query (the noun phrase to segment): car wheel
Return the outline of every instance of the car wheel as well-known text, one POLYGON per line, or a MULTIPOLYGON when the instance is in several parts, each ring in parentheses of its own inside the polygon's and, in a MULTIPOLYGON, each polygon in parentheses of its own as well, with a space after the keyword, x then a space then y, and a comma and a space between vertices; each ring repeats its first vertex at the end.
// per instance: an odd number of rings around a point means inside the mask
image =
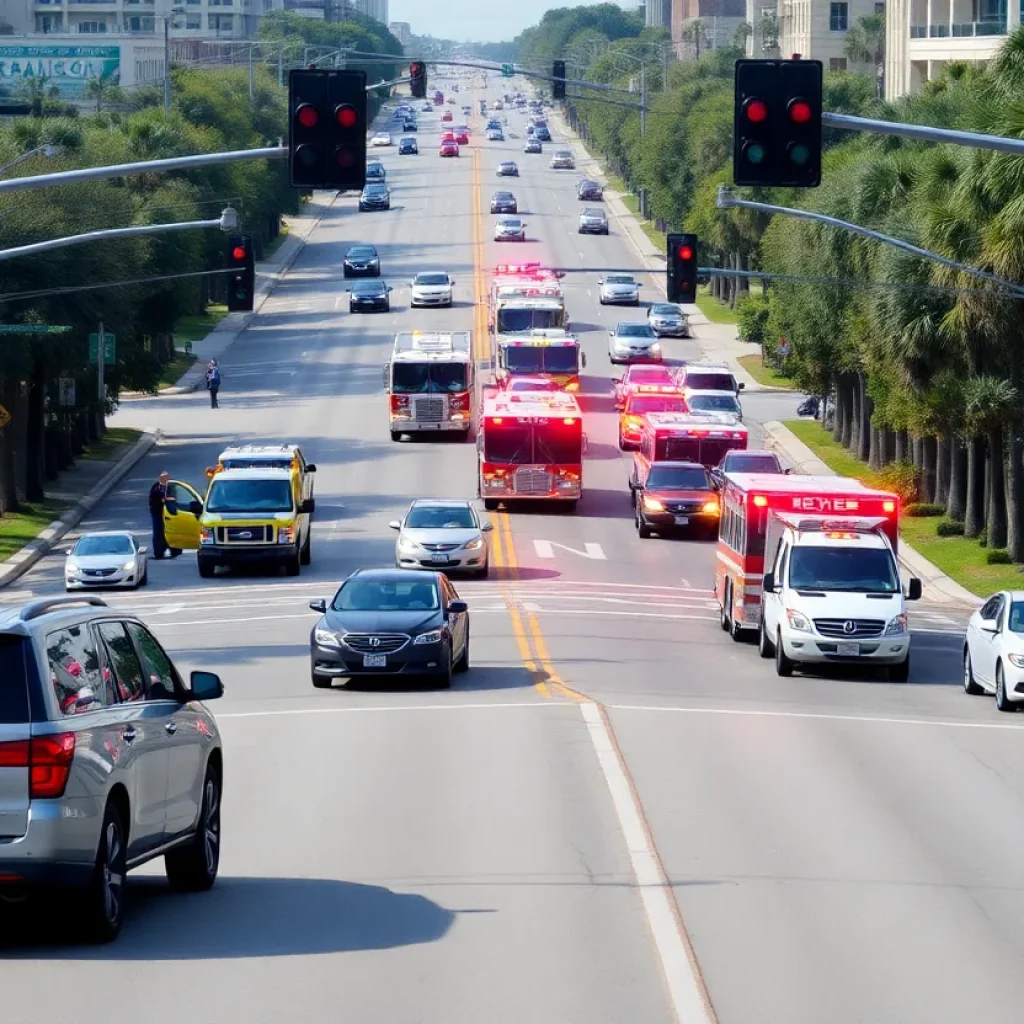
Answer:
POLYGON ((200 557, 198 559, 198 570, 201 578, 212 578, 215 574, 215 565, 211 560, 200 557))
POLYGON ((221 843, 221 788, 219 771, 212 765, 207 765, 203 786, 203 794, 196 831, 189 843, 164 855, 165 869, 171 887, 180 891, 200 892, 209 890, 214 884, 218 874, 221 843))
POLYGON ((311 533, 307 533, 306 540, 300 551, 300 563, 307 566, 311 564, 311 533))
POLYGON ((796 664, 785 655, 780 631, 777 635, 774 645, 775 649, 775 666, 777 675, 781 677, 788 677, 792 676, 796 664))
POLYGON ((772 657, 774 653, 773 646, 767 635, 764 620, 764 612, 762 607, 761 616, 761 621, 758 633, 758 652, 761 658, 767 659, 772 657))
POLYGON ((887 670, 887 677, 890 682, 899 683, 904 683, 908 681, 910 670, 910 657, 909 652, 903 662, 889 666, 887 670))
POLYGON ((354 305, 350 303, 349 309, 349 313, 352 314, 356 312, 356 309, 354 305))
POLYGON ((83 896, 83 923, 87 940, 97 943, 106 943, 115 940, 122 929, 126 891, 126 839, 124 825, 120 811, 114 803, 108 802, 104 814, 97 853, 92 876, 83 896))
POLYGON ((996 667, 996 676, 995 699, 996 706, 999 711, 1012 713, 1017 710, 1017 704, 1009 699, 1006 692, 1004 669, 1000 661, 996 667))
POLYGON ((982 686, 978 684, 973 675, 973 669, 969 649, 965 648, 963 658, 964 673, 963 674, 963 687, 966 694, 974 696, 983 694, 984 690, 982 686))
POLYGON ((499 501, 496 499, 484 499, 484 502, 483 502, 485 510, 490 511, 494 511, 498 509, 499 505, 499 501))
POLYGON ((599 297, 599 304, 601 305, 605 305, 606 301, 603 297, 599 297))
POLYGON ((436 686, 441 689, 449 689, 452 684, 453 662, 453 651, 449 645, 446 661, 446 666, 436 677, 436 686))
POLYGON ((489 575, 489 560, 484 566, 476 570, 474 575, 478 578, 487 578, 489 575))
POLYGON ((635 523, 638 536, 642 539, 649 539, 652 535, 651 529, 644 519, 642 511, 638 504, 636 512, 635 523))
POLYGON ((621 432, 619 432, 618 437, 618 445, 619 449, 625 451, 626 449, 626 443, 624 438, 621 432))
POLYGON ((286 575, 290 577, 299 576, 301 571, 301 555, 297 551, 296 554, 290 557, 285 563, 286 575))
POLYGON ((392 430, 390 433, 391 440, 394 442, 400 442, 402 436, 401 432, 392 430))
POLYGON ((736 621, 732 614, 730 614, 730 620, 729 637, 735 642, 741 642, 745 631, 741 624, 736 621))
POLYGON ((723 595, 723 599, 720 605, 719 616, 720 627, 722 631, 729 631, 729 616, 728 609, 730 600, 729 593, 729 585, 726 584, 723 595))
POLYGON ((459 659, 454 663, 453 671, 457 673, 464 673, 468 671, 470 666, 470 638, 469 627, 467 624, 466 638, 463 652, 459 659))
POLYGON ((332 687, 333 677, 323 675, 318 673, 315 670, 311 672, 311 679, 313 687, 320 689, 328 689, 332 687))

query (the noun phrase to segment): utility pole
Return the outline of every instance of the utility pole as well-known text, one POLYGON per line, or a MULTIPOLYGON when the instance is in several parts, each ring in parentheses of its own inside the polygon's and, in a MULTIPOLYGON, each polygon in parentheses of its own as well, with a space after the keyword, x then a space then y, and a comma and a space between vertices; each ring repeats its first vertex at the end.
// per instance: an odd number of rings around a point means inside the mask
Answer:
POLYGON ((640 72, 641 108, 640 113, 640 133, 642 139, 645 136, 646 128, 647 91, 646 84, 645 65, 641 63, 640 72))
POLYGON ((668 93, 669 85, 670 52, 668 44, 663 46, 662 92, 668 93))
POLYGON ((97 355, 98 377, 98 397, 100 404, 100 410, 99 414, 102 421, 104 415, 105 395, 105 375, 104 370, 105 356, 104 333, 104 322, 100 320, 98 326, 98 351, 97 355))
POLYGON ((165 62, 164 75, 164 88, 163 105, 165 111, 169 111, 171 107, 171 78, 169 44, 170 13, 164 16, 164 58, 165 62))
POLYGON ((283 85, 283 43, 278 50, 277 73, 277 79, 279 87, 283 85))
POLYGON ((248 51, 248 91, 250 108, 254 102, 254 74, 253 51, 254 44, 250 41, 248 51))

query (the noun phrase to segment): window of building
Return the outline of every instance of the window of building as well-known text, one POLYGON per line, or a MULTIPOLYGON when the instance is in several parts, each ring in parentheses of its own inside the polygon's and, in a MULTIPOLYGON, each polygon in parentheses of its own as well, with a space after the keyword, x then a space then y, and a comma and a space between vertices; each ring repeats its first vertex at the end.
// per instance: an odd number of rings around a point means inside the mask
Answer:
POLYGON ((104 34, 108 32, 108 23, 104 21, 79 22, 75 28, 78 33, 85 34, 104 34))
POLYGON ((830 5, 830 31, 839 32, 844 32, 848 30, 848 8, 849 6, 847 2, 832 2, 830 5))
POLYGON ((234 19, 233 15, 227 14, 208 14, 208 26, 211 31, 228 33, 233 31, 234 25, 234 19))
POLYGON ((128 31, 132 33, 153 33, 155 30, 155 19, 150 16, 133 16, 126 19, 126 26, 128 31))
POLYGON ((874 5, 874 13, 877 15, 884 15, 885 11, 885 4, 882 2, 876 2, 874 5))
POLYGON ((201 15, 199 14, 185 16, 184 27, 187 30, 201 30, 201 15))
POLYGON ((829 71, 847 71, 847 58, 843 57, 833 57, 829 59, 829 71))
POLYGON ((36 23, 38 32, 44 34, 55 33, 59 33, 63 31, 62 15, 47 15, 45 16, 37 16, 36 23))

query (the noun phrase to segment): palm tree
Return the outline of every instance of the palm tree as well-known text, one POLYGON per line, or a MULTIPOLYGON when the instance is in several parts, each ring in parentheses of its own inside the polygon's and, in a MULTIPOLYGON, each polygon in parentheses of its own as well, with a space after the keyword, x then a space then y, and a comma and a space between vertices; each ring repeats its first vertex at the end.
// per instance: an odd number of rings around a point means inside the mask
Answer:
POLYGON ((844 53, 853 64, 869 63, 875 71, 879 99, 884 95, 885 33, 885 14, 872 14, 860 18, 848 32, 844 44, 844 53))

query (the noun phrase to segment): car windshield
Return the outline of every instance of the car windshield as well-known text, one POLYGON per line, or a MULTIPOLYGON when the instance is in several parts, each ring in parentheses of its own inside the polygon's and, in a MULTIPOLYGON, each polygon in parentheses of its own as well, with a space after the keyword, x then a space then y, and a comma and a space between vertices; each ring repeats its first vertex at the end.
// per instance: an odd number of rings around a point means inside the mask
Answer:
POLYGON ((352 292, 355 294, 382 294, 386 288, 381 281, 365 281, 352 284, 352 292))
POLYGON ((436 584, 429 581, 402 581, 361 579, 357 577, 346 582, 337 593, 331 605, 333 611, 402 611, 435 610, 439 608, 439 599, 436 584))
POLYGON ((367 185, 364 190, 367 195, 382 195, 386 194, 387 190, 386 186, 382 184, 373 184, 371 185, 367 185))
POLYGON ((665 412, 679 412, 684 413, 688 411, 685 399, 681 396, 635 396, 629 404, 629 412, 634 413, 665 412))
POLYGON ((484 432, 484 461, 510 465, 529 464, 538 462, 552 464, 580 464, 582 460, 582 432, 579 423, 568 427, 559 420, 554 423, 545 423, 534 426, 517 425, 506 427, 488 426, 484 432))
POLYGON ((512 163, 504 163, 500 166, 504 169, 513 169, 516 165, 512 163))
POLYGON ((376 256, 376 251, 371 247, 354 247, 348 251, 348 259, 360 259, 362 260, 371 259, 376 256))
POLYGON ((609 275, 606 279, 606 284, 623 285, 635 285, 635 281, 631 276, 625 275, 609 275))
POLYGON ((731 374, 718 372, 708 372, 688 371, 685 377, 685 384, 688 389, 710 391, 726 391, 735 393, 736 389, 735 381, 731 374))
POLYGON ((590 218, 604 219, 604 214, 602 210, 590 208, 583 209, 583 216, 590 218))
POLYGON ((404 524, 406 528, 415 529, 471 529, 476 526, 471 509, 467 506, 429 505, 417 505, 410 509, 404 524))
POLYGON ((686 489, 701 490, 710 489, 711 485, 706 472, 703 468, 694 466, 660 466, 655 464, 651 470, 646 483, 647 488, 686 489))
POLYGON ((900 581, 889 549, 865 548, 852 544, 846 547, 793 547, 790 561, 789 586, 796 590, 843 591, 892 594, 900 591, 900 581))
POLYGON ((134 553, 134 547, 131 539, 125 536, 87 536, 81 538, 75 546, 73 553, 78 556, 114 555, 130 555, 134 553))
POLYGON ((689 400, 691 409, 697 411, 730 412, 739 413, 740 407, 737 399, 728 395, 692 395, 689 400))
POLYGON ((655 315, 665 317, 677 317, 682 315, 675 305, 668 304, 655 304, 650 308, 650 312, 655 315))
POLYGON ((521 224, 520 218, 506 217, 500 219, 498 223, 503 227, 518 228, 521 224))
POLYGON ((293 507, 291 486, 289 480, 219 480, 215 479, 206 502, 205 510, 210 513, 266 513, 291 511, 293 507))
POLYGON ((624 380, 624 384, 650 383, 672 385, 672 378, 662 367, 632 367, 624 380))
POLYGON ((395 362, 392 366, 392 377, 391 392, 397 394, 454 393, 467 390, 467 365, 462 363, 422 363, 395 362))
POLYGON ((448 285, 448 275, 445 273, 422 273, 417 275, 414 283, 417 285, 427 286, 448 285))
POLYGON ((653 329, 646 323, 633 324, 627 323, 618 325, 616 334, 623 337, 631 337, 654 338, 653 329))
POLYGON ((781 472, 778 460, 773 454, 749 455, 740 453, 728 456, 725 462, 724 468, 726 472, 759 473, 777 473, 781 472))
POLYGON ((1024 603, 1020 602, 1012 602, 1008 620, 1008 629, 1015 633, 1024 633, 1024 603))
POLYGON ((492 197, 492 201, 501 202, 506 202, 510 201, 515 197, 509 192, 495 192, 492 197))

